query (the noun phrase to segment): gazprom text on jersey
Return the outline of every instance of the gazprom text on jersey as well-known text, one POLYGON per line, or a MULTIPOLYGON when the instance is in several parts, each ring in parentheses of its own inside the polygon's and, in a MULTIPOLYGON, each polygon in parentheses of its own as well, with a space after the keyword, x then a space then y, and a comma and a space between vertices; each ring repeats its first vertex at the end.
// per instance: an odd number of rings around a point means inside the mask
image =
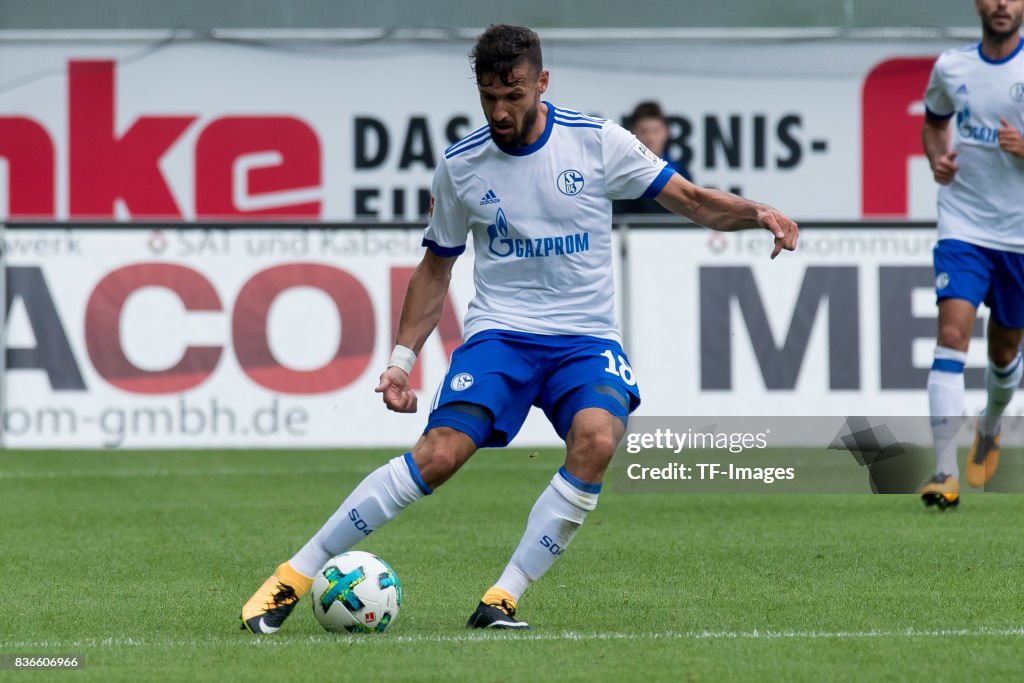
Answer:
POLYGON ((502 257, 514 256, 518 258, 527 258, 568 255, 579 252, 589 251, 589 232, 581 232, 573 235, 530 239, 508 238, 491 241, 490 251, 497 256, 502 257))

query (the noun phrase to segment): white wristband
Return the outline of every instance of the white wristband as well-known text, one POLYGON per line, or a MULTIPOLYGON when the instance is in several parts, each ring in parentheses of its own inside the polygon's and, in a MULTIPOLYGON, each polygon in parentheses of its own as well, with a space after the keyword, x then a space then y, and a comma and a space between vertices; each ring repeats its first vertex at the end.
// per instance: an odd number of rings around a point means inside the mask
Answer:
POLYGON ((398 367, 405 371, 408 375, 411 371, 417 358, 417 354, 410 348, 400 345, 396 345, 390 357, 387 367, 398 367))

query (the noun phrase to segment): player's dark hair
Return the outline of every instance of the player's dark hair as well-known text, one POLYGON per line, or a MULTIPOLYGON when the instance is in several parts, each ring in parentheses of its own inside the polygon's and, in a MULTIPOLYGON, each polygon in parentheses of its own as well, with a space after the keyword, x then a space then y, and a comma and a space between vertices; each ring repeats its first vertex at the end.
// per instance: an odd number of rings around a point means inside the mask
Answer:
POLYGON ((664 120, 665 118, 660 104, 655 101, 642 101, 636 105, 633 111, 629 116, 627 120, 628 126, 631 127, 637 122, 646 118, 654 118, 664 120))
POLYGON ((505 86, 511 85, 511 76, 514 68, 524 62, 529 66, 533 74, 539 74, 543 68, 541 47, 539 38, 534 31, 525 27, 500 24, 489 26, 485 32, 480 35, 471 53, 473 68, 478 84, 482 75, 497 75, 505 86))

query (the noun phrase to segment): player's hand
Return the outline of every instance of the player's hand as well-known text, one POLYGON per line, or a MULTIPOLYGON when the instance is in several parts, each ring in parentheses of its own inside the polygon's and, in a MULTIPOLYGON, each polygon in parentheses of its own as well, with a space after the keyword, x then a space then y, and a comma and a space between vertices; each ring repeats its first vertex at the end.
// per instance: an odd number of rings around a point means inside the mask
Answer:
POLYGON ((380 382, 374 392, 382 394, 383 401, 389 410, 402 413, 415 413, 417 409, 417 395, 408 387, 409 375, 401 368, 394 366, 388 368, 380 375, 380 382))
POLYGON ((775 238, 771 259, 775 259, 782 250, 792 251, 796 249, 799 231, 798 225, 794 221, 775 209, 766 206, 758 211, 757 220, 759 225, 772 232, 775 238))
POLYGON ((955 151, 949 151, 938 159, 933 168, 933 176, 936 182, 942 185, 949 185, 953 180, 959 168, 955 160, 958 153, 955 151))
POLYGON ((1020 131, 1007 122, 1004 118, 1000 118, 1001 127, 998 132, 998 142, 1001 149, 1005 152, 1024 158, 1024 138, 1022 138, 1020 131))

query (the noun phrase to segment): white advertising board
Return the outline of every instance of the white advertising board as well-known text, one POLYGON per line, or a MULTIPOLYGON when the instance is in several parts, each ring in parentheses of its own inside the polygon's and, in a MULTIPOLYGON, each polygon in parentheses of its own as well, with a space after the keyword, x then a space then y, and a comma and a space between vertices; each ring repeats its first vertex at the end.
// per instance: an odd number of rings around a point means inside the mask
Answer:
MULTIPOLYGON (((770 261, 771 236, 764 232, 714 233, 697 228, 686 230, 633 230, 629 236, 631 281, 629 307, 633 365, 643 388, 644 404, 640 410, 646 415, 894 415, 909 416, 928 415, 926 379, 933 357, 937 325, 932 260, 934 230, 878 228, 804 229, 798 250, 770 261)), ((982 390, 985 360, 984 325, 989 311, 982 305, 970 350, 966 378, 968 389, 982 390)), ((967 412, 976 415, 984 404, 984 391, 970 391, 967 412)))
POLYGON ((425 424, 425 408, 447 368, 447 355, 461 339, 461 317, 472 293, 470 257, 459 261, 440 329, 423 350, 413 384, 421 393, 420 415, 402 416, 388 412, 373 390, 389 354, 407 282, 422 253, 419 230, 80 230, 8 230, 6 242, 9 311, 7 329, 6 446, 303 446, 412 444, 425 424))
MULTIPOLYGON (((444 148, 484 123, 467 57, 470 41, 290 42, 97 40, 0 41, 0 217, 66 220, 278 220, 343 221, 355 218, 409 219, 426 213, 432 170, 444 148)), ((797 218, 849 220, 877 216, 921 218, 934 217, 935 189, 919 145, 923 92, 934 56, 951 44, 938 41, 707 42, 706 41, 545 41, 545 60, 553 75, 546 98, 559 106, 622 121, 638 101, 655 97, 671 119, 668 156, 686 164, 696 181, 769 202, 797 218)))
MULTIPOLYGON (((471 251, 458 261, 444 316, 421 356, 413 382, 420 392, 420 414, 409 416, 387 412, 373 391, 391 346, 406 283, 422 253, 417 230, 255 229, 58 229, 9 229, 5 238, 8 301, 5 445, 12 447, 225 447, 410 446, 422 430, 427 406, 447 367, 447 357, 460 340, 462 316, 472 294, 471 251)), ((769 261, 770 235, 754 232, 724 235, 699 229, 630 230, 628 300, 619 308, 628 326, 629 354, 643 397, 640 415, 926 415, 924 384, 934 344, 935 314, 930 260, 933 232, 908 229, 805 229, 799 250, 769 261)), ((554 445, 558 438, 536 410, 515 442, 519 445, 554 445)), ((973 343, 967 385, 980 390, 985 347, 973 343)), ((968 413, 981 408, 983 392, 970 392, 968 413)))

